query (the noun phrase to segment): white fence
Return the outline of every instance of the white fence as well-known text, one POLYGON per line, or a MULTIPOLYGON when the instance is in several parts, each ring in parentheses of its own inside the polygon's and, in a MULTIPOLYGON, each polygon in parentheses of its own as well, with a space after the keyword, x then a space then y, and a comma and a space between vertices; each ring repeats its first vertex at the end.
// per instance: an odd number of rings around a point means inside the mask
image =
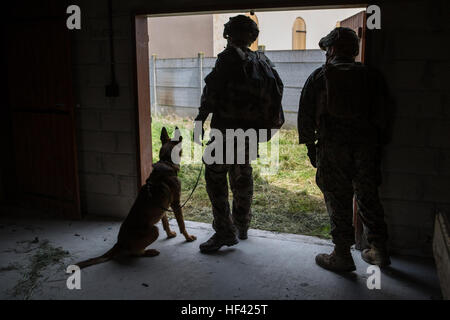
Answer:
MULTIPOLYGON (((217 58, 203 57, 200 53, 198 58, 168 59, 158 59, 153 56, 150 66, 150 78, 152 109, 152 113, 169 114, 174 114, 193 117, 197 114, 202 90, 204 85, 203 78, 211 71, 217 58)), ((286 126, 295 126, 299 100, 302 87, 309 75, 325 62, 325 53, 320 50, 302 50, 292 51, 266 51, 266 54, 274 64, 284 84, 283 108, 286 116, 286 126)))

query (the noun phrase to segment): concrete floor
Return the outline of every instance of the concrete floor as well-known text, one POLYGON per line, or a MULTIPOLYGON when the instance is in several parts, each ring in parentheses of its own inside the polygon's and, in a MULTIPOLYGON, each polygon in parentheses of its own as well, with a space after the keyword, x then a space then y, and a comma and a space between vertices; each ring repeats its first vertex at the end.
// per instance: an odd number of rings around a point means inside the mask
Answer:
MULTIPOLYGON (((257 230, 250 230, 248 239, 231 248, 224 248, 215 254, 207 255, 199 253, 198 246, 212 234, 211 225, 187 221, 188 231, 197 236, 199 240, 188 244, 180 234, 175 239, 166 239, 163 231, 152 247, 162 251, 159 256, 152 258, 136 258, 109 262, 84 269, 81 274, 81 290, 68 290, 66 286, 67 276, 63 265, 47 265, 29 292, 31 299, 439 299, 441 295, 433 261, 393 256, 391 267, 381 271, 381 290, 369 290, 366 285, 368 264, 362 261, 358 251, 353 252, 358 271, 345 275, 332 273, 317 267, 313 259, 317 253, 330 252, 332 248, 331 242, 312 237, 287 234, 279 234, 257 230)), ((0 224, 0 299, 23 299, 25 294, 15 292, 14 288, 29 272, 32 259, 39 251, 37 246, 47 239, 53 247, 61 247, 71 254, 62 261, 65 266, 75 262, 102 254, 114 244, 120 223, 113 221, 91 221, 19 220, 1 219, 0 224), (31 243, 37 237, 38 242, 31 243)), ((178 231, 175 222, 171 221, 174 230, 178 231)))

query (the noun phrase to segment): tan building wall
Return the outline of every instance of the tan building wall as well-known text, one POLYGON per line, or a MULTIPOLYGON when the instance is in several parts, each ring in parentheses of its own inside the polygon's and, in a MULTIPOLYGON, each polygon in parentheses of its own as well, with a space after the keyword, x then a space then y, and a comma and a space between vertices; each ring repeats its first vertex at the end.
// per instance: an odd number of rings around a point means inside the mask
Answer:
POLYGON ((258 40, 258 45, 264 45, 266 50, 293 50, 293 29, 296 18, 302 18, 305 23, 306 32, 305 35, 305 46, 301 49, 320 49, 318 45, 319 40, 328 33, 335 27, 337 22, 345 19, 363 10, 363 8, 350 8, 346 9, 334 9, 312 10, 265 11, 256 11, 260 33, 258 40))
POLYGON ((185 16, 163 17, 159 17, 149 18, 149 54, 156 54, 158 58, 169 58, 192 57, 197 57, 199 52, 204 52, 206 57, 213 56, 214 52, 213 45, 213 14, 206 15, 185 16))
MULTIPOLYGON (((215 57, 226 47, 226 41, 223 37, 224 24, 228 22, 229 18, 241 14, 248 15, 248 12, 227 13, 185 16, 149 18, 150 38, 150 53, 156 53, 159 58, 181 58, 196 57, 200 51, 205 53, 205 57, 215 57)), ((364 8, 309 10, 302 10, 255 12, 258 23, 260 34, 254 48, 258 45, 263 45, 266 50, 319 49, 318 43, 321 37, 327 34, 341 21, 363 10, 364 8), (294 25, 297 18, 301 18, 305 25, 306 32, 302 36, 301 45, 294 45, 293 37, 294 25)))
POLYGON ((228 22, 230 17, 236 16, 238 14, 236 13, 232 13, 228 14, 214 14, 213 17, 213 36, 214 56, 215 56, 222 51, 223 51, 227 44, 227 40, 223 38, 223 34, 224 24, 228 22))

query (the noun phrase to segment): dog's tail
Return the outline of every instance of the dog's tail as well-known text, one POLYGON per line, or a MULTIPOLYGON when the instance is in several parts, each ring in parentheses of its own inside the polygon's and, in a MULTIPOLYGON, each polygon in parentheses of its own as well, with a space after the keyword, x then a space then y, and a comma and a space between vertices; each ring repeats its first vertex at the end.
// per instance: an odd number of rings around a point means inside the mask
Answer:
POLYGON ((97 264, 103 263, 112 259, 117 256, 119 252, 119 248, 117 244, 112 247, 111 249, 101 256, 89 259, 75 264, 76 265, 81 269, 90 266, 97 264))

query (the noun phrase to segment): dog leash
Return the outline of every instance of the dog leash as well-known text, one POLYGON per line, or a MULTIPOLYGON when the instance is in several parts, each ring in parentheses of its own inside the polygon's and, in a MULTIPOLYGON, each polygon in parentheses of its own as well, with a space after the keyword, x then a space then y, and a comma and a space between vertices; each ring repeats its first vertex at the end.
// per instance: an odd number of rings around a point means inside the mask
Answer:
MULTIPOLYGON (((202 160, 202 164, 195 184, 190 194, 183 204, 180 207, 181 210, 191 198, 198 185, 202 172, 204 164, 202 160)), ((174 211, 168 208, 160 207, 165 211, 166 211, 174 213, 174 211)))

